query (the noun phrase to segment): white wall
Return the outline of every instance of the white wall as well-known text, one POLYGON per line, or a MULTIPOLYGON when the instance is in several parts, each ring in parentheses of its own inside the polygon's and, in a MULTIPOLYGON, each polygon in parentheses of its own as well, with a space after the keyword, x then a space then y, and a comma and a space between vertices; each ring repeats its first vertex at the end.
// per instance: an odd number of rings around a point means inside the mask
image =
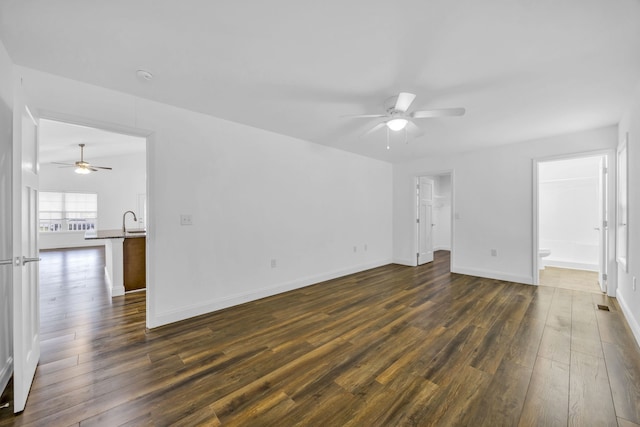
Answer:
POLYGON ((635 103, 624 116, 619 125, 619 134, 618 141, 623 142, 628 132, 628 215, 628 231, 629 241, 627 262, 628 272, 618 267, 618 289, 617 296, 638 343, 640 344, 640 283, 633 290, 633 277, 640 279, 640 168, 637 167, 640 163, 640 86, 636 91, 635 103))
MULTIPOLYGON (((615 148, 617 137, 617 128, 612 126, 604 128, 448 156, 432 157, 394 165, 394 261, 410 264, 415 244, 413 233, 414 210, 413 193, 413 181, 415 176, 445 170, 453 170, 453 206, 459 219, 454 219, 454 237, 452 259, 452 267, 454 272, 526 283, 533 283, 533 186, 532 159, 536 158, 615 148), (497 249, 497 257, 491 257, 491 249, 497 249)), ((615 265, 611 262, 610 272, 615 265)))
POLYGON ((551 253, 545 260, 545 265, 598 271, 599 259, 599 233, 593 229, 599 226, 599 167, 600 157, 587 157, 583 158, 553 161, 541 163, 539 170, 539 247, 550 249, 551 253))
MULTIPOLYGON (((11 155, 13 114, 13 99, 12 76, 13 66, 3 45, 0 40, 0 259, 12 259, 11 240, 12 231, 11 222, 11 169, 12 159, 11 155)), ((12 286, 11 279, 12 269, 10 265, 0 266, 0 395, 6 386, 13 371, 12 354, 12 286)))
MULTIPOLYGON (((143 215, 138 206, 138 195, 146 193, 146 157, 144 153, 117 156, 89 159, 93 164, 113 167, 112 171, 101 171, 85 175, 79 175, 73 172, 73 168, 60 168, 56 165, 48 164, 41 164, 41 191, 94 192, 98 194, 98 229, 120 229, 122 225, 122 216, 125 211, 130 210, 134 211, 139 218, 143 215)), ((40 248, 44 249, 86 246, 94 246, 105 243, 99 240, 84 240, 84 232, 46 232, 40 234, 40 248)), ((134 229, 138 226, 129 214, 127 221, 127 226, 134 229)), ((140 144, 145 144, 145 140, 141 138, 140 144)))
POLYGON ((149 264, 148 313, 151 327, 390 262, 392 251, 392 166, 387 163, 170 106, 24 68, 19 69, 39 112, 49 116, 82 119, 83 124, 95 125, 99 123, 111 130, 149 130, 148 165, 149 234, 147 239, 149 264), (193 226, 180 226, 180 214, 192 214, 193 226), (277 268, 271 268, 271 259, 276 259, 277 268))

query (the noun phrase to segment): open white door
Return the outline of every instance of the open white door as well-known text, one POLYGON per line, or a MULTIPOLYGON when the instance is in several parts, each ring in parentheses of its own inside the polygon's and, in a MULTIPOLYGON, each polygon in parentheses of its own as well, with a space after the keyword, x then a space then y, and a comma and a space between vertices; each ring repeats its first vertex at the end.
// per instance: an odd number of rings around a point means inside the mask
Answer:
POLYGON ((39 320, 39 293, 38 202, 39 174, 38 155, 38 122, 29 110, 21 88, 17 88, 14 100, 13 145, 12 197, 13 295, 13 342, 14 364, 14 412, 18 413, 24 410, 40 355, 39 320))
POLYGON ((419 177, 417 188, 417 217, 418 243, 417 264, 420 265, 433 261, 434 257, 433 248, 433 218, 432 220, 434 185, 434 181, 427 177, 419 177))
POLYGON ((607 182, 608 176, 607 157, 603 156, 600 160, 599 166, 600 172, 598 195, 599 211, 598 219, 599 223, 596 229, 599 235, 599 272, 598 281, 602 292, 607 292, 607 286, 608 272, 607 268, 608 254, 608 204, 607 182))

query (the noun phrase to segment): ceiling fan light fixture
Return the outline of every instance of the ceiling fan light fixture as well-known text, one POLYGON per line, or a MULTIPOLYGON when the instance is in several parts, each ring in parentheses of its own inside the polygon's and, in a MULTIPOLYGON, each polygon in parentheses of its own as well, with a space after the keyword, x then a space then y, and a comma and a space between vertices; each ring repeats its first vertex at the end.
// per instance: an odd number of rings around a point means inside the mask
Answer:
POLYGON ((395 118, 397 119, 393 119, 386 122, 387 127, 391 130, 395 131, 399 131, 405 128, 408 123, 408 119, 399 118, 395 118))
POLYGON ((88 174, 92 171, 91 170, 85 167, 79 166, 75 168, 74 172, 78 174, 88 174))

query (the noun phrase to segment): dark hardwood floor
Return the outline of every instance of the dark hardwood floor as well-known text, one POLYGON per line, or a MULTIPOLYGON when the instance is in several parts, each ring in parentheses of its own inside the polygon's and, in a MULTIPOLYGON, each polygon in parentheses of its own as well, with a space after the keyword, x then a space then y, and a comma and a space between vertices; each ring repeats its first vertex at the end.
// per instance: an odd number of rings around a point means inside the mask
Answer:
MULTIPOLYGON (((548 287, 535 287, 450 273, 448 252, 438 252, 434 263, 416 268, 389 265, 152 330, 145 330, 145 293, 138 293, 109 300, 103 280, 103 250, 89 249, 43 252, 41 266, 42 356, 25 412, 15 417, 9 409, 0 410, 0 426, 138 426, 143 425, 342 426, 514 426, 519 425, 640 426, 640 352, 615 300, 601 294, 548 287), (609 305, 610 311, 597 310, 596 303, 609 305)), ((2 400, 11 399, 10 387, 2 400)))

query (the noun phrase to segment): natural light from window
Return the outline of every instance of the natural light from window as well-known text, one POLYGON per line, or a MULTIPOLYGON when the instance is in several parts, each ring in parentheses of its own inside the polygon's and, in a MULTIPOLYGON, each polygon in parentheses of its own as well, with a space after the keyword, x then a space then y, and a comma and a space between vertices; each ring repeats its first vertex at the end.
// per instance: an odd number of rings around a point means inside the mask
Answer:
POLYGON ((97 193, 57 192, 41 191, 39 197, 39 228, 40 232, 84 231, 89 230, 95 230, 97 227, 97 193))

